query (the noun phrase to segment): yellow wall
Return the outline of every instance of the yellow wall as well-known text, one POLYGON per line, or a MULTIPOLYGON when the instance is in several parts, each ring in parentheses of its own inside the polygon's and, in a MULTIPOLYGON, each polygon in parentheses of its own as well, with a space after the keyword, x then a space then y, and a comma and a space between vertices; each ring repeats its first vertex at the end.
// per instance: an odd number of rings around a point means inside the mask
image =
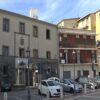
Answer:
POLYGON ((58 26, 68 28, 76 28, 77 26, 77 20, 78 22, 79 18, 74 18, 72 19, 65 19, 61 21, 58 25, 58 26))
POLYGON ((62 27, 63 26, 64 28, 64 21, 62 21, 57 25, 60 27, 62 27))
POLYGON ((100 42, 100 11, 96 13, 96 40, 99 40, 100 42))
POLYGON ((80 20, 78 23, 78 29, 82 29, 91 30, 91 16, 89 16, 85 17, 85 18, 80 20), (87 28, 85 27, 88 26, 87 28))

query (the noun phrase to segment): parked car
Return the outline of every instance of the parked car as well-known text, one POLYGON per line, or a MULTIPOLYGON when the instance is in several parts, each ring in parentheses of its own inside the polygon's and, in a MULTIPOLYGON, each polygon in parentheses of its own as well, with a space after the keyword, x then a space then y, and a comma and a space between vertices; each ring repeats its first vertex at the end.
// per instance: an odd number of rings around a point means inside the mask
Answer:
POLYGON ((11 91, 12 87, 11 82, 10 84, 9 80, 2 80, 0 86, 1 92, 10 91, 11 91))
POLYGON ((68 92, 81 92, 83 88, 82 89, 82 85, 78 83, 71 79, 65 79, 62 81, 63 91, 68 92))
POLYGON ((100 76, 96 76, 95 75, 94 80, 97 85, 97 88, 100 88, 100 76))
POLYGON ((42 80, 39 85, 38 89, 38 93, 41 94, 45 94, 46 96, 49 91, 49 95, 50 97, 53 96, 59 96, 60 94, 60 89, 61 89, 60 85, 58 85, 54 82, 56 81, 50 80, 42 80))
POLYGON ((82 84, 83 88, 85 83, 86 85, 87 83, 87 88, 89 88, 93 89, 93 87, 94 85, 96 89, 98 87, 96 83, 93 78, 84 77, 83 75, 83 77, 79 77, 78 79, 78 83, 82 84))

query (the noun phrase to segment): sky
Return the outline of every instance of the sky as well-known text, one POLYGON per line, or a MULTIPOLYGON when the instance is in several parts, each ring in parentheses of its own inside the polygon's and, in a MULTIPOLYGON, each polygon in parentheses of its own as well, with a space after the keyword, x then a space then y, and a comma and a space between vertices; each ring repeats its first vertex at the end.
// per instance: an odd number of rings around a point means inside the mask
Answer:
POLYGON ((31 8, 37 9, 38 11, 38 19, 52 23, 56 24, 57 23, 63 19, 75 18, 80 17, 82 18, 83 17, 90 13, 94 12, 98 10, 100 10, 100 0, 0 0, 0 9, 2 9, 10 11, 24 15, 29 16, 29 12, 31 8))

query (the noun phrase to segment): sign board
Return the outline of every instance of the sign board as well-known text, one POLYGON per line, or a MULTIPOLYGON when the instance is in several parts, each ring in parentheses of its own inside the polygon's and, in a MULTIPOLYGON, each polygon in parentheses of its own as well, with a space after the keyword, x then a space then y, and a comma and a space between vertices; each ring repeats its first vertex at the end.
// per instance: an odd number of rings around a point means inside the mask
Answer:
POLYGON ((23 66, 28 64, 28 59, 26 58, 16 58, 15 61, 16 68, 19 66, 23 66))
POLYGON ((61 64, 65 64, 65 59, 62 59, 61 62, 61 64))

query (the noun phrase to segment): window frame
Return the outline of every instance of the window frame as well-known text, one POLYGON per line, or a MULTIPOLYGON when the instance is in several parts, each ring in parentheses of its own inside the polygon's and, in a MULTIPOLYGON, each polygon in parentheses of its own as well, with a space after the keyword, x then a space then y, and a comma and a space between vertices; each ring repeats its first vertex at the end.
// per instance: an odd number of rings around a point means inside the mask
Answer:
POLYGON ((33 49, 33 56, 34 58, 38 58, 38 49, 33 49), (34 56, 34 54, 35 54, 35 55, 34 56))
POLYGON ((9 46, 3 45, 2 48, 2 55, 5 56, 9 56, 9 46), (5 52, 5 53, 4 54, 4 52, 5 52))
POLYGON ((19 22, 19 33, 24 34, 25 34, 25 23, 23 22, 19 22))
POLYGON ((25 48, 19 48, 19 52, 19 57, 25 57, 25 48), (23 50, 23 54, 22 51, 20 51, 21 50, 23 50), (21 53, 22 53, 22 54, 21 55, 21 53))
POLYGON ((46 57, 47 59, 51 59, 51 52, 50 51, 46 51, 46 57))
POLYGON ((50 30, 48 29, 46 29, 46 39, 49 40, 51 39, 50 30))
POLYGON ((38 36, 38 26, 34 25, 33 26, 33 37, 37 38, 38 36))
POLYGON ((3 18, 3 32, 9 32, 10 30, 10 19, 7 18, 3 18))

